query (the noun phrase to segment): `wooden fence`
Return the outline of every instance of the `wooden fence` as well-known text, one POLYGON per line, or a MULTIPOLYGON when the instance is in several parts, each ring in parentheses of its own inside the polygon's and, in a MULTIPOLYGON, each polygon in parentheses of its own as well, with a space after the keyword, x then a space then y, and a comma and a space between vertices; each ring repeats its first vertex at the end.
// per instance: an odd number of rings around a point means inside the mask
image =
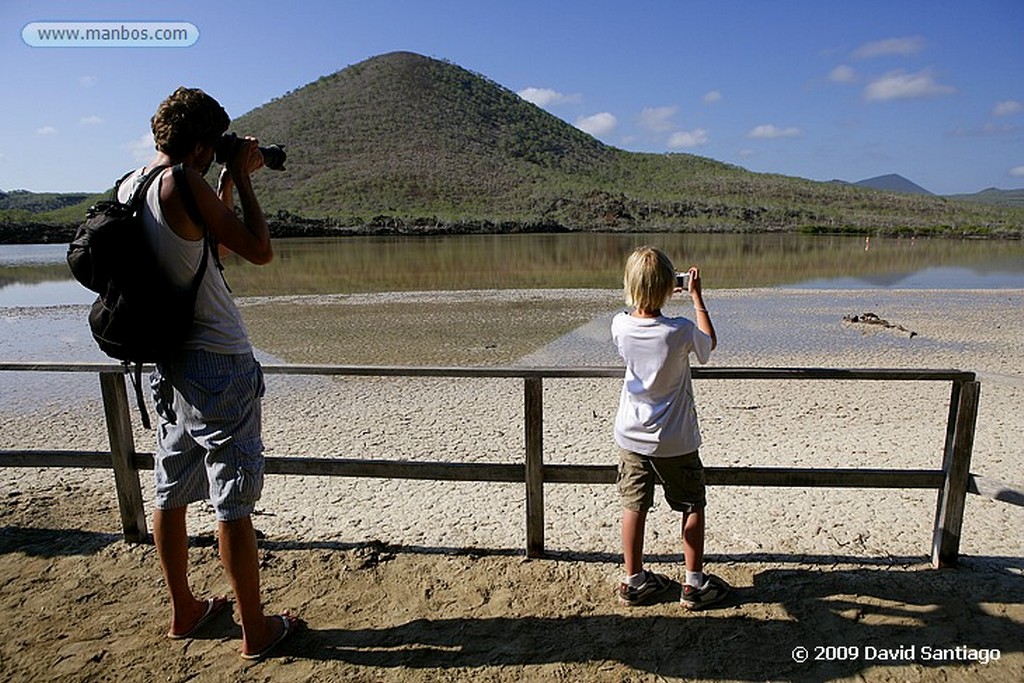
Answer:
MULTIPOLYGON (((932 562, 935 567, 953 566, 957 561, 967 491, 1021 504, 1019 491, 1007 491, 969 472, 980 389, 974 373, 949 370, 765 368, 693 368, 694 380, 812 380, 923 381, 952 383, 948 420, 939 469, 842 469, 771 467, 706 467, 707 483, 712 486, 740 486, 933 489, 938 491, 931 551, 932 562)), ((544 555, 544 483, 606 484, 615 482, 615 465, 544 464, 543 449, 544 378, 595 378, 622 377, 621 367, 476 367, 472 368, 267 365, 266 374, 403 377, 490 378, 521 378, 524 388, 525 451, 523 464, 422 462, 301 457, 267 457, 267 474, 332 476, 524 483, 526 496, 526 552, 531 558, 544 555)), ((136 451, 123 367, 117 364, 0 362, 0 372, 9 371, 98 373, 111 451, 0 450, 0 467, 74 467, 113 468, 125 540, 138 543, 148 535, 138 470, 153 469, 153 454, 136 451)))

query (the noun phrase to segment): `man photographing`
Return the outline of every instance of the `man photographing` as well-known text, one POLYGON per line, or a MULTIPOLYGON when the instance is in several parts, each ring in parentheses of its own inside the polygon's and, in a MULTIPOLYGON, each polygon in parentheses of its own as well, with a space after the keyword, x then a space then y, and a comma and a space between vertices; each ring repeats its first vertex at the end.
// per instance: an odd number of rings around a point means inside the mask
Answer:
MULTIPOLYGON (((237 600, 242 628, 242 657, 260 660, 300 626, 300 620, 288 614, 265 616, 261 602, 258 549, 251 516, 263 486, 264 465, 261 426, 262 370, 254 357, 247 330, 218 268, 205 268, 199 285, 193 325, 179 353, 158 364, 151 378, 154 401, 160 420, 156 433, 154 538, 171 601, 170 639, 190 638, 231 604, 223 595, 200 601, 193 595, 188 577, 187 505, 208 499, 217 514, 220 558, 237 600)), ((255 139, 238 139, 221 173, 216 191, 204 179, 231 119, 218 102, 201 90, 181 87, 161 103, 151 122, 157 154, 147 167, 133 173, 119 185, 118 198, 125 202, 150 169, 166 167, 148 188, 143 205, 143 225, 163 276, 184 289, 191 284, 205 259, 217 260, 213 250, 229 250, 259 266, 274 258, 268 228, 249 176, 265 164, 255 139), (237 189, 243 217, 235 215, 233 193, 237 189)))

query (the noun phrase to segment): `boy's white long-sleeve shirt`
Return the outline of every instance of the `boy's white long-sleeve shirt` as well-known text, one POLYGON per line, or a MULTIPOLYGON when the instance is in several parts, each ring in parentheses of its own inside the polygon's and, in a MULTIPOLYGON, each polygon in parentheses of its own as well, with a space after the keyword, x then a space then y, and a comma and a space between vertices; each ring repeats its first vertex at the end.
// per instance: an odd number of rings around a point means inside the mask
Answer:
POLYGON ((687 454, 698 449, 701 439, 693 395, 689 357, 692 352, 700 364, 709 361, 713 341, 689 319, 682 317, 637 318, 624 311, 613 318, 611 329, 613 340, 626 367, 614 431, 615 441, 621 447, 633 452, 654 457, 669 457, 687 454))

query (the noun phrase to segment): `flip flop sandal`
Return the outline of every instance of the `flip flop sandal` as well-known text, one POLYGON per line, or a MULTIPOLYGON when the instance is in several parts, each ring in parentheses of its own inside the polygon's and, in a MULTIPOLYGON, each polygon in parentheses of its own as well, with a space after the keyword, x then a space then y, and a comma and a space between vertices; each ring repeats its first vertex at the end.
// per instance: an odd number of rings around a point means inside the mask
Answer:
POLYGON ((299 628, 301 621, 298 617, 294 617, 288 614, 276 615, 276 618, 280 619, 283 625, 282 633, 264 649, 256 653, 241 653, 242 659, 250 661, 259 661, 264 659, 270 655, 274 649, 282 643, 299 628))
POLYGON ((221 597, 212 597, 207 599, 207 604, 206 611, 200 618, 187 632, 180 634, 168 633, 167 637, 173 640, 178 640, 187 639, 193 637, 195 633, 230 606, 231 602, 227 598, 221 597))

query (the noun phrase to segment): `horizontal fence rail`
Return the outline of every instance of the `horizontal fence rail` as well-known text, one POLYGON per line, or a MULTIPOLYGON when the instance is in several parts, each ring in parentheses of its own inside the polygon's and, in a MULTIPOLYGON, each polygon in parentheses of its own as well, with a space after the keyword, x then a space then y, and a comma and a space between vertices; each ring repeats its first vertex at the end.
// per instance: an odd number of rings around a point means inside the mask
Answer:
MULTIPOLYGON (((1020 505, 1024 503, 1024 494, 996 481, 969 473, 980 389, 974 373, 956 370, 708 367, 692 369, 694 380, 937 381, 952 384, 945 442, 941 451, 941 466, 936 469, 857 469, 750 467, 706 467, 708 485, 729 486, 927 489, 938 490, 931 558, 936 567, 956 565, 967 491, 1020 505)), ((263 371, 269 375, 482 378, 516 378, 524 381, 525 458, 522 464, 427 462, 302 457, 266 457, 266 473, 274 474, 525 483, 526 491, 526 553, 532 557, 544 555, 544 483, 606 484, 615 482, 616 465, 545 464, 543 457, 543 380, 558 378, 622 378, 622 367, 430 367, 319 365, 266 365, 263 371)), ((135 451, 123 366, 111 363, 0 362, 0 371, 94 373, 99 375, 111 451, 12 450, 0 451, 0 467, 72 467, 113 469, 125 539, 140 542, 147 533, 138 471, 153 468, 153 454, 135 451)))

